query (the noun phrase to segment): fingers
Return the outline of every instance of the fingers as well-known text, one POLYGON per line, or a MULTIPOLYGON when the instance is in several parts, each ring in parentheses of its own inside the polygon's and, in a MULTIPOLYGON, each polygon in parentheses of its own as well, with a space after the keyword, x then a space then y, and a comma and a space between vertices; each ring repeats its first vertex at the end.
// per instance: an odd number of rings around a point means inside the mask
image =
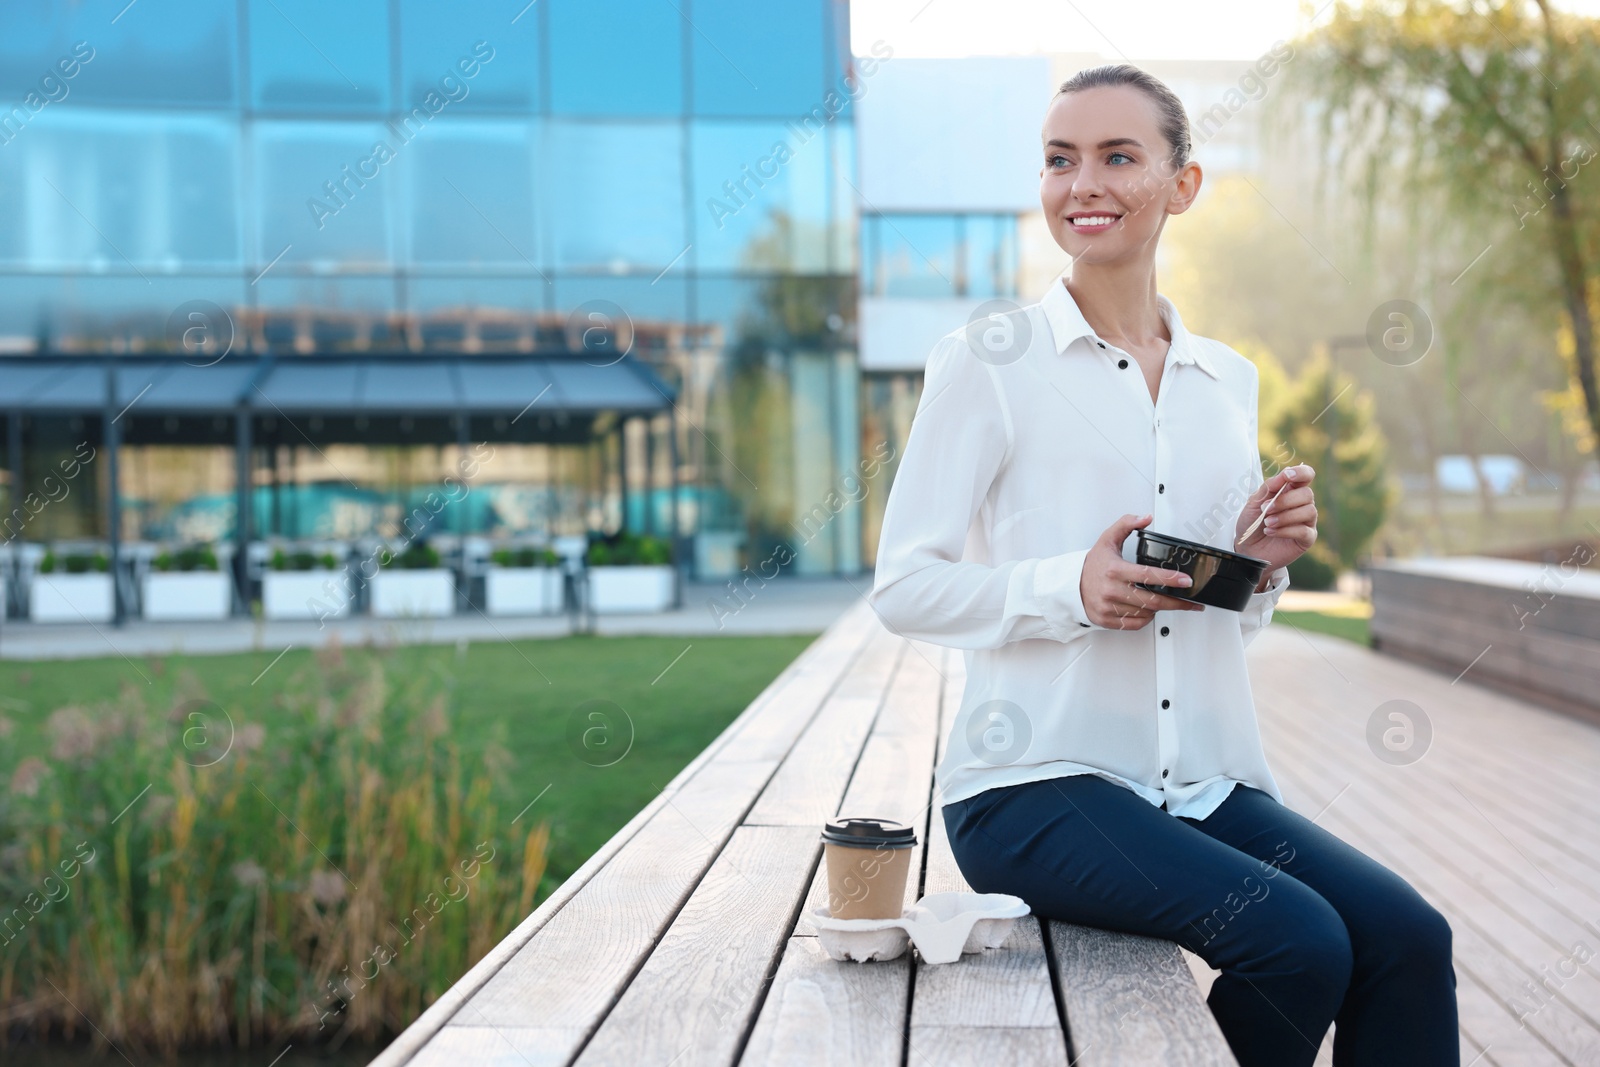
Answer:
POLYGON ((1154 516, 1150 514, 1143 515, 1125 514, 1104 531, 1101 538, 1103 543, 1113 546, 1120 552, 1121 547, 1128 535, 1137 529, 1149 523, 1154 516))

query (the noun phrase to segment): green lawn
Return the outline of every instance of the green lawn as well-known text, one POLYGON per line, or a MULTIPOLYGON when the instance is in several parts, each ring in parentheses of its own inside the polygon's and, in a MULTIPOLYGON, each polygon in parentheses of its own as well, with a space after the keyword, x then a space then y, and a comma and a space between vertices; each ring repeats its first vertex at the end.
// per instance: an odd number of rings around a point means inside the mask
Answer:
MULTIPOLYGON (((476 758, 494 740, 512 757, 509 793, 497 798, 500 811, 514 814, 538 797, 519 825, 551 821, 548 886, 566 878, 717 736, 814 637, 577 637, 555 639, 457 646, 412 646, 397 650, 406 666, 442 678, 451 688, 453 729, 466 755, 476 758), (584 718, 592 710, 609 711, 614 724, 584 718), (580 740, 590 730, 588 749, 580 740)), ((190 675, 181 692, 192 693, 196 685, 235 720, 264 725, 267 745, 273 743, 275 704, 282 686, 313 653, 295 649, 273 664, 278 651, 212 656, 174 656, 127 661, 119 657, 72 661, 0 662, 0 712, 12 727, 5 739, 7 772, 26 755, 47 755, 51 742, 42 726, 52 711, 67 704, 104 705, 124 686, 149 687, 148 696, 177 707, 180 681, 190 675)), ((347 656, 373 655, 369 650, 351 648, 347 656)))
POLYGON ((1370 647, 1370 631, 1368 618, 1358 616, 1337 615, 1320 612, 1274 610, 1271 624, 1281 624, 1304 630, 1327 634, 1353 641, 1365 647, 1370 647))

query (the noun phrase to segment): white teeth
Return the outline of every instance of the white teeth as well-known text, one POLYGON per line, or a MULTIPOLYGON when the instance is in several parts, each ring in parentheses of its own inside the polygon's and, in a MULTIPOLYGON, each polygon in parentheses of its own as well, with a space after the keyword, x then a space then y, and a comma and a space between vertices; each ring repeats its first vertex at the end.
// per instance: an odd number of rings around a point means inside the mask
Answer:
POLYGON ((1091 226, 1108 225, 1115 222, 1117 217, 1113 216, 1098 216, 1094 217, 1079 217, 1071 220, 1074 224, 1082 226, 1091 226))

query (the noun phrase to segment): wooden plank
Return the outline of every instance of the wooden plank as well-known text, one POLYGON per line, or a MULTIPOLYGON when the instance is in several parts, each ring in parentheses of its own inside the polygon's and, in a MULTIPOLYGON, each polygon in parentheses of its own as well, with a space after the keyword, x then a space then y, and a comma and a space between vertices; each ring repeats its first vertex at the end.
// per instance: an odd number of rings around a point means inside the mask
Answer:
POLYGON ((417 1067, 459 1067, 463 1064, 471 1064, 475 1067, 562 1067, 568 1060, 570 1051, 583 1034, 539 1028, 502 1027, 463 1025, 454 1020, 422 1048, 410 1062, 417 1067))
POLYGON ((1058 967, 1076 1065, 1088 1066, 1157 1063, 1196 1067, 1200 1065, 1237 1065, 1177 946, 1171 942, 1052 921, 1047 924, 1058 967))
POLYGON ((669 1064, 730 1063, 755 1015, 756 1005, 790 931, 804 887, 821 852, 812 827, 740 826, 576 1061, 582 1067, 665 1067, 669 1064))
POLYGON ((793 665, 783 692, 764 692, 751 707, 749 715, 741 715, 717 755, 733 760, 783 759, 808 723, 861 653, 869 637, 882 629, 869 607, 862 602, 845 611, 816 644, 828 643, 825 652, 793 665))
POLYGON ((1015 1029, 988 1027, 923 1025, 913 1028, 910 1036, 911 1046, 907 1063, 913 1067, 992 1067, 999 1064, 1008 1067, 1061 1067, 1068 1063, 1063 1035, 1059 1029, 1015 1029))
MULTIPOLYGON (((704 751, 692 760, 666 787, 509 934, 424 1012, 372 1061, 371 1067, 401 1067, 436 1034, 588 884, 706 765, 725 754, 748 766, 761 762, 727 751, 737 737, 763 733, 764 724, 774 723, 788 729, 794 721, 805 722, 816 712, 831 685, 859 653, 859 635, 875 622, 864 604, 848 612, 798 656, 704 751)), ((743 744, 746 757, 761 747, 743 744)))
POLYGON ((746 825, 805 826, 819 833, 824 823, 839 811, 840 802, 869 731, 905 649, 905 640, 881 629, 870 638, 866 649, 789 751, 745 820, 746 825))
POLYGON ((864 963, 830 960, 815 937, 794 937, 790 940, 740 1062, 741 1066, 768 1065, 831 1067, 849 1064, 899 1064, 902 1060, 911 958, 909 953, 895 960, 864 963))
MULTIPOLYGON (((761 784, 771 777, 776 764, 766 761, 742 764, 715 762, 702 769, 610 863, 551 922, 471 998, 467 1024, 503 1027, 542 1027, 584 1035, 593 1030, 711 865, 761 784)), ((576 1052, 576 1041, 566 1051, 576 1052)))
MULTIPOLYGON (((1366 817, 1357 823, 1345 810, 1364 807, 1354 785, 1319 817, 1319 822, 1401 875, 1449 917, 1453 929, 1455 965, 1489 990, 1504 1011, 1517 1018, 1511 1001, 1525 981, 1539 977, 1528 971, 1526 963, 1495 943, 1491 932, 1510 928, 1511 915, 1498 920, 1484 914, 1481 899, 1468 891, 1465 898, 1452 891, 1466 890, 1466 882, 1450 879, 1440 882, 1439 868, 1424 869, 1426 858, 1417 843, 1434 829, 1424 808, 1392 800, 1382 805, 1380 811, 1411 810, 1415 826, 1395 820, 1369 808, 1366 817)), ((1591 1056, 1600 1056, 1600 1039, 1591 1020, 1584 1019, 1567 1003, 1556 1001, 1529 1017, 1520 1037, 1508 1037, 1509 1044, 1494 1049, 1523 1057, 1546 1056, 1545 1062, 1584 1063, 1591 1056)), ((1347 768, 1327 768, 1324 748, 1297 753, 1293 762, 1284 761, 1279 770, 1285 780, 1297 782, 1303 794, 1341 789, 1337 780, 1349 781, 1347 768), (1321 779, 1318 787, 1306 784, 1313 779, 1321 779)), ((1369 781, 1360 780, 1359 788, 1371 788, 1369 781)))

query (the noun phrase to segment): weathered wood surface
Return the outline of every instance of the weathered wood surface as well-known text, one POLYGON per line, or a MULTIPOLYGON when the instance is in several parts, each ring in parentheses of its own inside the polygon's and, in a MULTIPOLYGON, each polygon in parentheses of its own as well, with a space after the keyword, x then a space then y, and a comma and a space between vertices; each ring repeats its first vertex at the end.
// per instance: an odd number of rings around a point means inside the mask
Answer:
MULTIPOLYGON (((862 604, 842 618, 615 838, 376 1061, 381 1066, 434 1065, 871 1064, 1230 1064, 1232 1060, 1177 946, 1027 916, 1002 948, 936 967, 908 955, 887 963, 829 961, 801 915, 827 899, 818 824, 841 810, 878 813, 911 823, 919 833, 905 899, 968 887, 950 850, 932 777, 965 683, 962 654, 892 636, 862 604)), ((1600 1064, 1600 984, 1592 962, 1561 982, 1548 980, 1579 942, 1600 954, 1600 816, 1582 799, 1600 761, 1600 729, 1339 640, 1273 625, 1248 652, 1270 762, 1289 803, 1403 874, 1450 917, 1456 936, 1463 1065, 1600 1064), (1386 764, 1367 745, 1368 717, 1394 698, 1414 701, 1432 720, 1428 753, 1409 767, 1386 764)))
POLYGON ((1545 564, 1481 557, 1400 561, 1376 565, 1369 569, 1374 610, 1370 626, 1376 647, 1390 653, 1457 673, 1470 668, 1474 681, 1600 723, 1600 573, 1581 564, 1591 556, 1577 556, 1558 563, 1545 564))

